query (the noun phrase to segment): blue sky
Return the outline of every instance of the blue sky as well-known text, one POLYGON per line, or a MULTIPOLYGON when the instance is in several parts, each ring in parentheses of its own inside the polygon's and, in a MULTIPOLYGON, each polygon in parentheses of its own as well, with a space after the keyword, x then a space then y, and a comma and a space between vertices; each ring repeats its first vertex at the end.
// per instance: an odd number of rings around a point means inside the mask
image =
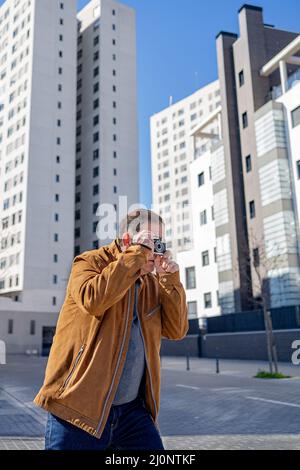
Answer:
MULTIPOLYGON (((151 174, 149 120, 150 116, 167 106, 170 94, 177 101, 192 93, 198 88, 217 78, 217 70, 215 44, 215 36, 220 30, 224 30, 238 33, 238 21, 237 12, 244 2, 239 0, 122 0, 123 3, 135 8, 137 15, 138 84, 139 126, 140 152, 140 184, 141 202, 149 206, 151 202, 151 174)), ((254 2, 246 2, 264 8, 264 22, 274 24, 277 28, 300 32, 300 0, 258 0, 254 2)), ((78 0, 78 9, 82 8, 89 0, 78 0)))

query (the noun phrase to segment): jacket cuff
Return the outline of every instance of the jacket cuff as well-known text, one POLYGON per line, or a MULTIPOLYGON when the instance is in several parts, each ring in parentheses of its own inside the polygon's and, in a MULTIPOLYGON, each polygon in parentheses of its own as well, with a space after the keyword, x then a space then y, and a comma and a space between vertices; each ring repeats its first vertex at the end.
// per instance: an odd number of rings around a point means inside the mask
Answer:
POLYGON ((158 276, 159 283, 163 286, 168 287, 166 288, 171 287, 175 285, 181 284, 179 271, 177 271, 173 273, 159 273, 158 276))

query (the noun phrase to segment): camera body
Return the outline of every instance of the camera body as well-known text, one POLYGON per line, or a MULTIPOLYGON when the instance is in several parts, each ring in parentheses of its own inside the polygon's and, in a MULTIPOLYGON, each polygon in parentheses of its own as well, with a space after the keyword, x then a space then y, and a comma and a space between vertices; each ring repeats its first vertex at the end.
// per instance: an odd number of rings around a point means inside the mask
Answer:
POLYGON ((154 252, 155 254, 159 254, 163 255, 167 250, 166 245, 165 241, 164 243, 160 238, 156 238, 153 240, 154 244, 154 252))

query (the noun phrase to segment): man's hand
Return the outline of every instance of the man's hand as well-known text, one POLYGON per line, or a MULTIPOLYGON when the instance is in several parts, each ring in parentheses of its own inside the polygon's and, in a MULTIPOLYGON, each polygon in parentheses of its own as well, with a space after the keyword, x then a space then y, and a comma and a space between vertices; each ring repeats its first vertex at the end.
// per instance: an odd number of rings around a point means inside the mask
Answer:
POLYGON ((154 250, 154 243, 153 241, 151 232, 147 231, 142 231, 133 236, 132 242, 136 244, 140 244, 145 246, 151 249, 152 253, 150 251, 149 253, 152 257, 154 250))
POLYGON ((168 250, 162 255, 158 255, 154 254, 154 260, 156 271, 156 272, 160 274, 173 273, 179 271, 179 265, 174 261, 171 260, 172 256, 171 252, 168 250))

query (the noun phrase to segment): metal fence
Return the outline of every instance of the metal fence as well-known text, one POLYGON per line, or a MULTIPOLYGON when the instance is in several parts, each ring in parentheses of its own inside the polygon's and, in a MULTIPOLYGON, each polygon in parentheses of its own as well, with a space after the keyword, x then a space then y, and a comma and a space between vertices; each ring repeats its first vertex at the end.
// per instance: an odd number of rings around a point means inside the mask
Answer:
MULTIPOLYGON (((218 333, 240 332, 251 331, 260 331, 265 330, 263 312, 259 310, 255 310, 251 311, 248 311, 207 318, 207 334, 218 333)), ((272 320, 274 330, 300 329, 300 305, 292 306, 270 309, 272 320)))

